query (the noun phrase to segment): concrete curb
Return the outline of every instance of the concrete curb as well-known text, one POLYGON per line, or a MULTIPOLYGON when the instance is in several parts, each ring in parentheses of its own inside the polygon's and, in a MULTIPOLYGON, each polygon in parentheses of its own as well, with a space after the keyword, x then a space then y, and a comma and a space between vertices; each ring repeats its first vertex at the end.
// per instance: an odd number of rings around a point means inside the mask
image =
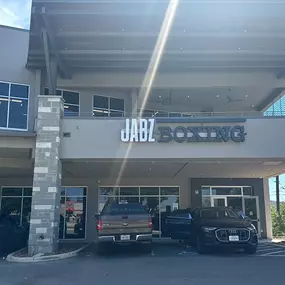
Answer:
POLYGON ((10 262, 25 263, 31 263, 49 261, 54 261, 68 258, 76 256, 80 252, 89 246, 91 245, 89 244, 87 244, 82 247, 76 250, 70 252, 59 254, 48 256, 43 256, 42 254, 38 254, 32 257, 21 257, 13 256, 22 250, 17 251, 10 254, 6 257, 6 261, 10 262))

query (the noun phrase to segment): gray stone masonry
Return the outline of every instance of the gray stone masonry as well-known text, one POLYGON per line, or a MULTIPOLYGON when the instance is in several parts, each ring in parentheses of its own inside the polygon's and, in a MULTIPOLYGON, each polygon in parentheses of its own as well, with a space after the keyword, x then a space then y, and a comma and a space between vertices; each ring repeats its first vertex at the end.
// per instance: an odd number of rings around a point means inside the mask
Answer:
POLYGON ((63 111, 63 99, 58 96, 44 96, 40 95, 38 103, 37 137, 36 142, 35 159, 33 185, 33 195, 30 225, 29 246, 29 254, 33 255, 39 253, 51 253, 57 250, 58 244, 59 225, 60 219, 60 202, 61 180, 61 173, 62 169, 59 157, 60 133, 60 124, 63 111))

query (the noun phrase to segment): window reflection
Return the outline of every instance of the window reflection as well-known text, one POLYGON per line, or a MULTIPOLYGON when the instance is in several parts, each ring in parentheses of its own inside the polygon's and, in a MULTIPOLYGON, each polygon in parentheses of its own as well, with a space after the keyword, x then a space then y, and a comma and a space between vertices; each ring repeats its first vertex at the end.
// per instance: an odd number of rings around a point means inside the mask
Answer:
POLYGON ((65 223, 66 228, 65 237, 66 239, 85 238, 85 219, 86 211, 85 213, 86 203, 86 198, 84 197, 66 197, 66 202, 65 223))
POLYGON ((107 96, 94 95, 93 98, 93 116, 104 117, 124 117, 124 99, 118 98, 107 97, 107 96))
POLYGON ((84 239, 85 237, 86 208, 86 188, 80 187, 64 187, 61 192, 62 196, 61 197, 61 205, 60 220, 59 237, 62 239, 84 239))
POLYGON ((1 202, 1 210, 7 214, 11 216, 15 223, 19 225, 21 224, 21 208, 22 198, 10 197, 2 197, 1 202))
POLYGON ((139 194, 139 187, 120 187, 120 195, 123 196, 121 195, 126 196, 138 196, 139 194))
POLYGON ((28 100, 18 99, 10 99, 10 108, 9 115, 8 128, 22 129, 26 129, 27 127, 28 106, 28 100))
POLYGON ((28 108, 29 90, 29 86, 20 84, 14 84, 10 83, 0 82, 0 127, 3 128, 19 129, 26 130, 28 123, 28 108))
POLYGON ((7 121, 8 107, 8 99, 4 97, 0 96, 0 127, 5 127, 6 129, 7 125, 7 121))
POLYGON ((155 195, 159 195, 159 187, 140 187, 140 195, 147 195, 145 196, 152 195, 150 196, 155 195))
MULTIPOLYGON (((79 99, 79 93, 80 92, 57 89, 56 91, 56 95, 61 96, 63 97, 64 101, 64 116, 79 116, 79 108, 80 104, 79 99)), ((49 95, 49 88, 45 88, 44 90, 44 94, 47 95, 49 95)))
POLYGON ((16 224, 29 228, 30 216, 31 212, 32 194, 32 188, 28 187, 29 188, 15 187, 3 187, 1 190, 1 210, 9 214, 16 224))
POLYGON ((99 187, 99 213, 101 212, 105 204, 109 202, 116 201, 126 201, 130 203, 134 203, 140 202, 145 210, 151 215, 153 227, 153 236, 168 236, 164 229, 165 219, 170 212, 179 208, 179 187, 175 186, 164 187, 154 186, 147 186, 127 187, 124 186, 120 187, 99 187))

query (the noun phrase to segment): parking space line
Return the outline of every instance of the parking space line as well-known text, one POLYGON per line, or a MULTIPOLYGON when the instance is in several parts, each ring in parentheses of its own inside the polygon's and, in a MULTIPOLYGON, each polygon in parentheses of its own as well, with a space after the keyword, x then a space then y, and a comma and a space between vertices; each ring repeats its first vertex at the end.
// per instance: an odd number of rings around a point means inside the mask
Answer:
POLYGON ((284 253, 285 256, 285 249, 281 251, 276 251, 268 253, 261 254, 260 256, 268 256, 278 253, 284 253))
POLYGON ((275 248, 271 247, 272 248, 258 249, 257 252, 262 252, 275 250, 275 248))

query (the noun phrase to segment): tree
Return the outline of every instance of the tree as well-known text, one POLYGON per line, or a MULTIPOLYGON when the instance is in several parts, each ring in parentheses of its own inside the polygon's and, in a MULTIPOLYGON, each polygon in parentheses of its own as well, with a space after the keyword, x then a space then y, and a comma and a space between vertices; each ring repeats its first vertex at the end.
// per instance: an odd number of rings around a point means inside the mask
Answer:
POLYGON ((277 209, 275 205, 271 207, 272 221, 273 235, 274 237, 281 236, 285 236, 285 203, 281 203, 280 208, 280 215, 278 214, 277 209))

